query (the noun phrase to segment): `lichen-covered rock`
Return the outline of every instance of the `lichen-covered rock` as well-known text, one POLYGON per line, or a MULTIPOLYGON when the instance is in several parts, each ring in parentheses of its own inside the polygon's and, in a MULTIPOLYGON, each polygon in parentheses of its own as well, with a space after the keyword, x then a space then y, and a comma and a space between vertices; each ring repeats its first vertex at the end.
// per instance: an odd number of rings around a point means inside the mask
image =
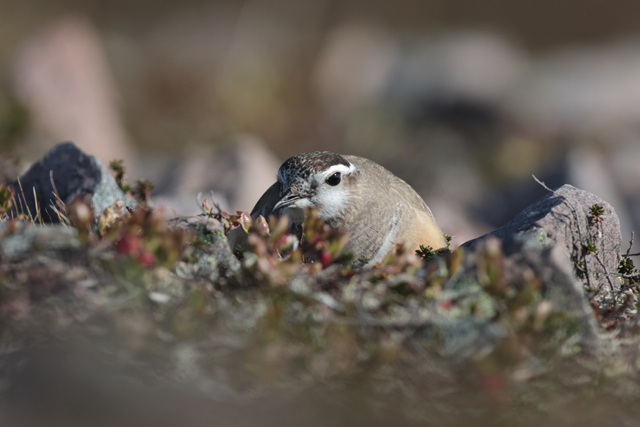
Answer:
MULTIPOLYGON (((621 295, 621 282, 617 274, 620 259, 621 235, 619 221, 612 206, 595 195, 567 184, 557 190, 551 192, 518 214, 512 221, 492 232, 462 245, 466 255, 464 269, 475 272, 478 268, 478 249, 493 238, 499 239, 504 252, 506 281, 512 286, 517 286, 526 275, 531 275, 540 282, 541 294, 551 302, 554 310, 566 310, 581 321, 581 335, 587 343, 594 343, 598 328, 596 319, 601 320, 606 315, 615 316, 614 323, 632 314, 635 295, 621 295)), ((446 286, 457 287, 457 280, 452 280, 446 286)))
POLYGON ((619 220, 612 206, 593 194, 566 184, 560 188, 548 194, 524 210, 508 223, 489 234, 461 245, 466 249, 471 250, 489 235, 495 236, 504 242, 506 254, 514 253, 524 247, 519 244, 512 245, 518 236, 525 236, 530 245, 542 247, 557 245, 575 268, 579 279, 586 290, 610 291, 620 289, 620 282, 609 273, 616 273, 620 258, 621 236, 619 220), (598 216, 592 214, 591 210, 594 205, 600 206, 604 212, 598 216), (592 243, 595 253, 587 248, 592 243))
POLYGON ((196 253, 197 262, 191 263, 180 263, 177 267, 177 274, 186 279, 202 278, 210 281, 223 280, 238 272, 240 267, 239 261, 232 253, 220 222, 205 214, 194 216, 173 218, 168 221, 168 227, 189 231, 195 236, 198 249, 196 253))
POLYGON ((41 227, 26 226, 18 222, 19 229, 15 232, 2 237, 2 232, 4 227, 0 227, 0 259, 22 257, 26 259, 31 258, 31 253, 37 251, 40 256, 46 253, 59 253, 66 250, 79 250, 81 245, 75 229, 61 226, 41 227))
POLYGON ((127 197, 118 186, 104 165, 96 157, 85 154, 71 142, 65 142, 57 145, 45 154, 43 158, 37 162, 17 181, 11 183, 22 201, 26 200, 28 209, 19 204, 16 208, 27 215, 29 211, 34 218, 37 214, 36 201, 44 222, 59 222, 58 216, 50 206, 56 206, 55 190, 63 203, 69 204, 76 198, 87 194, 91 196, 91 202, 97 216, 116 201, 122 201, 128 206, 132 207, 136 204, 127 197))
POLYGON ((8 233, 0 228, 0 323, 28 319, 38 302, 53 295, 64 293, 76 287, 83 288, 93 286, 101 279, 94 274, 89 266, 87 254, 80 241, 75 229, 57 225, 45 227, 25 226, 18 222, 16 231, 8 233))
MULTIPOLYGON (((477 324, 479 320, 485 320, 485 325, 480 324, 474 329, 462 329, 457 334, 468 338, 456 337, 464 344, 454 348, 455 340, 447 343, 453 354, 469 354, 513 333, 513 328, 520 324, 524 330, 531 328, 545 336, 548 344, 560 339, 566 339, 581 349, 595 350, 598 343, 598 325, 580 282, 576 277, 572 265, 559 245, 540 245, 535 232, 511 236, 505 244, 494 236, 489 235, 474 243, 472 250, 466 249, 460 269, 442 287, 449 298, 465 306, 474 305, 472 320, 477 324), (495 312, 495 308, 489 311, 483 301, 492 301, 494 307, 502 307, 503 313, 495 312), (498 315, 510 317, 508 324, 500 320, 498 315), (495 305, 495 300, 502 301, 502 305, 495 305), (546 321, 554 315, 555 321, 546 321), (564 330, 553 330, 558 327, 564 330)), ((454 327, 460 329, 464 322, 448 324, 451 336, 456 336, 454 327)))

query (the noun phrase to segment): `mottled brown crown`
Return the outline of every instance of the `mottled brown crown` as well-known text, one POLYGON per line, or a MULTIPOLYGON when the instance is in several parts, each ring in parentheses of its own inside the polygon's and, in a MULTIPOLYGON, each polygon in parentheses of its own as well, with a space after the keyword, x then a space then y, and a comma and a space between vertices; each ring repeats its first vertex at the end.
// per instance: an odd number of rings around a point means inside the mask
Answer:
POLYGON ((340 164, 344 165, 348 167, 350 163, 344 156, 328 151, 316 151, 301 154, 291 157, 284 162, 280 168, 278 174, 281 180, 286 184, 290 183, 297 178, 308 180, 310 175, 326 170, 332 166, 340 164))

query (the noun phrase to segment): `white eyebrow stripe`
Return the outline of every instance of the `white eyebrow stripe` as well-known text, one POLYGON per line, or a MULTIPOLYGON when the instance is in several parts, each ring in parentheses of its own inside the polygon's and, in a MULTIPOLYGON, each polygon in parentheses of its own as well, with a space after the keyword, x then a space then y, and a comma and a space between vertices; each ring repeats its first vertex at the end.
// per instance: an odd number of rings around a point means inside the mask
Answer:
POLYGON ((322 174, 323 178, 326 178, 334 174, 334 173, 339 172, 344 175, 346 175, 355 171, 356 171, 356 167, 351 163, 350 162, 348 166, 341 164, 336 165, 332 166, 324 172, 322 174))

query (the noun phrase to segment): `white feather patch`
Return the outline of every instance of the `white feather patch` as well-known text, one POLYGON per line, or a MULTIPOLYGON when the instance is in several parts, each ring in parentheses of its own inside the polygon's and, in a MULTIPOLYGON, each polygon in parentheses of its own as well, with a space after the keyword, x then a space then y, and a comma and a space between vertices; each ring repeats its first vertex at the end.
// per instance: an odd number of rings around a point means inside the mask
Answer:
POLYGON ((352 164, 350 162, 348 166, 341 164, 336 165, 332 166, 328 169, 320 174, 322 178, 326 179, 327 178, 337 172, 339 172, 343 175, 346 175, 351 173, 355 171, 356 167, 352 164))
POLYGON ((391 227, 379 249, 374 256, 369 262, 366 266, 371 266, 376 264, 377 262, 381 262, 383 257, 387 254, 393 249, 396 242, 396 238, 399 219, 397 214, 391 219, 391 227))

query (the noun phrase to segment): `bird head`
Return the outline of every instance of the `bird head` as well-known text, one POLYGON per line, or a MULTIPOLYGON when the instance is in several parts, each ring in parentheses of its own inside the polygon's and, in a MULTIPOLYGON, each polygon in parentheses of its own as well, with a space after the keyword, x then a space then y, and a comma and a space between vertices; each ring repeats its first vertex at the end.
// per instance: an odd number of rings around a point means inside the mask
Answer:
POLYGON ((278 181, 280 185, 279 201, 274 206, 273 210, 287 209, 290 216, 295 219, 301 219, 305 208, 310 207, 318 209, 320 218, 327 222, 340 217, 349 206, 353 197, 353 192, 359 173, 358 169, 343 156, 330 152, 312 152, 302 154, 289 158, 280 168, 278 172, 278 181))

